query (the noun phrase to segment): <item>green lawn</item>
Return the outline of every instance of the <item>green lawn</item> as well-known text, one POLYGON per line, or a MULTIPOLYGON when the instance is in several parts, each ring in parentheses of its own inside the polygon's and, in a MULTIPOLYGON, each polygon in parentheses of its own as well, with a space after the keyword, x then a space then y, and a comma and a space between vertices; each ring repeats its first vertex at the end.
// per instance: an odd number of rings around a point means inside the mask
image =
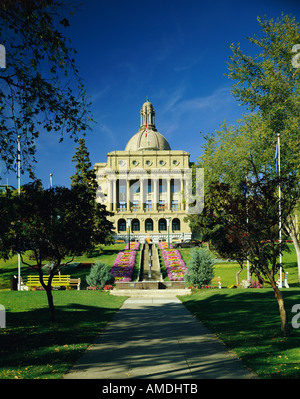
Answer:
MULTIPOLYGON (((82 278, 82 290, 53 291, 57 322, 50 324, 46 294, 42 291, 18 292, 9 290, 9 277, 17 272, 16 258, 0 264, 0 304, 5 306, 7 313, 7 329, 0 329, 0 378, 60 378, 82 353, 121 305, 125 298, 112 296, 106 292, 85 290, 85 277, 89 272, 90 264, 98 259, 111 267, 119 251, 125 248, 123 243, 102 248, 102 252, 79 258, 73 262, 88 263, 85 267, 68 266, 63 273, 82 278)), ((300 330, 291 329, 292 336, 283 339, 280 333, 280 321, 278 307, 272 289, 228 289, 224 288, 199 290, 191 295, 180 298, 190 311, 205 324, 252 369, 262 378, 300 378, 300 330)), ((289 271, 288 280, 291 288, 282 290, 290 322, 293 315, 290 310, 294 304, 300 303, 300 290, 297 278, 298 274, 295 253, 291 245, 292 252, 283 256, 285 271, 289 271)), ((240 269, 236 263, 220 262, 215 265, 215 276, 221 276, 223 288, 235 283, 235 273, 240 269)), ((190 249, 181 249, 181 253, 185 263, 190 259, 190 249)), ((22 276, 26 279, 26 275, 33 272, 23 265, 22 276)), ((246 269, 240 274, 240 281, 246 277, 246 269)), ((139 255, 135 264, 138 265, 139 255)))
POLYGON ((83 352, 119 308, 125 299, 124 297, 111 296, 108 292, 100 291, 53 291, 57 322, 53 323, 49 322, 48 306, 45 292, 39 291, 22 292, 10 291, 0 291, 0 303, 6 307, 6 329, 0 329, 0 379, 10 378, 61 378, 83 352))
MULTIPOLYGON (((87 255, 74 258, 73 263, 62 268, 62 274, 70 274, 72 278, 81 278, 81 289, 85 289, 87 284, 85 278, 89 273, 91 264, 97 259, 98 259, 102 262, 107 264, 109 269, 111 268, 117 256, 118 252, 124 249, 125 244, 114 244, 109 246, 101 246, 100 251, 98 250, 88 256, 87 255), (76 263, 82 263, 75 267, 76 263)), ((0 289, 10 289, 10 277, 18 274, 18 263, 17 256, 13 257, 7 261, 0 260, 0 289)), ((21 265, 21 274, 24 281, 26 281, 27 276, 37 272, 29 268, 25 265, 21 265)), ((24 260, 32 265, 36 262, 29 260, 29 254, 25 254, 24 260)), ((66 258, 63 262, 67 262, 71 260, 70 258, 66 258)))
MULTIPOLYGON (((181 300, 190 311, 225 343, 228 348, 232 349, 245 364, 258 374, 259 378, 300 378, 300 329, 293 329, 291 325, 291 337, 282 337, 280 330, 280 320, 278 306, 272 289, 207 289, 196 292, 189 296, 181 296, 181 300)), ((295 314, 290 311, 294 304, 300 303, 300 288, 282 289, 289 322, 295 314)))

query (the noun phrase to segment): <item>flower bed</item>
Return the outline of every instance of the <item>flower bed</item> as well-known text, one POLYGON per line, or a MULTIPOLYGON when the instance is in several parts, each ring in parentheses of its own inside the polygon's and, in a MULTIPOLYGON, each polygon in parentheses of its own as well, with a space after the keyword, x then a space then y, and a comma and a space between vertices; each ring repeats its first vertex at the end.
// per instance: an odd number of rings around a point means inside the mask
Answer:
MULTIPOLYGON (((130 250, 137 250, 135 251, 139 250, 140 244, 139 242, 130 242, 130 250)), ((125 250, 128 250, 129 248, 129 244, 127 243, 126 247, 125 245, 125 250)))
POLYGON ((167 249, 168 245, 167 243, 161 242, 163 243, 159 243, 159 248, 162 249, 162 254, 168 275, 170 281, 182 281, 184 280, 184 276, 187 271, 186 265, 182 259, 181 255, 179 251, 179 250, 171 248, 172 249, 167 249))
MULTIPOLYGON (((116 259, 110 272, 115 278, 115 281, 120 282, 120 281, 124 282, 128 282, 131 281, 132 273, 134 268, 137 251, 138 247, 139 248, 139 243, 133 243, 138 245, 135 246, 136 249, 129 250, 125 247, 124 251, 119 252, 116 259)), ((128 248, 128 243, 127 246, 128 248)))

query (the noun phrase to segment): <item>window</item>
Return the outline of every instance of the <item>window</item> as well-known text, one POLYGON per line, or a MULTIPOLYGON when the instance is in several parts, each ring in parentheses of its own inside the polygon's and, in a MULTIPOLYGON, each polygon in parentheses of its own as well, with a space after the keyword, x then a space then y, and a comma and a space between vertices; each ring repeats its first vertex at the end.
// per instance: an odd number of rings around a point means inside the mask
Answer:
POLYGON ((132 206, 132 211, 137 212, 139 209, 139 202, 137 201, 133 201, 132 206))
POLYGON ((172 222, 172 229, 173 231, 177 231, 180 230, 180 220, 178 218, 174 218, 172 222))
POLYGON ((149 179, 147 186, 147 193, 151 193, 152 191, 151 179, 150 181, 149 179))
POLYGON ((118 231, 126 231, 126 221, 124 219, 120 219, 118 222, 118 231))
POLYGON ((146 232, 151 231, 153 231, 153 223, 152 219, 146 219, 145 224, 145 228, 146 232))
POLYGON ((160 219, 159 222, 159 230, 162 231, 163 231, 167 230, 167 226, 166 219, 160 219))
POLYGON ((150 201, 146 201, 146 211, 151 211, 152 207, 152 201, 148 200, 150 201))
POLYGON ((140 231, 140 223, 138 219, 133 219, 132 224, 132 232, 139 231, 140 231))
POLYGON ((160 180, 159 183, 159 193, 164 193, 166 190, 166 185, 164 180, 160 180))
POLYGON ((159 210, 165 210, 165 201, 163 200, 159 200, 158 209, 159 210))
POLYGON ((178 209, 178 200, 172 200, 172 209, 173 211, 177 211, 178 209))
POLYGON ((122 201, 121 201, 119 205, 120 206, 120 210, 121 212, 126 211, 126 202, 122 201))

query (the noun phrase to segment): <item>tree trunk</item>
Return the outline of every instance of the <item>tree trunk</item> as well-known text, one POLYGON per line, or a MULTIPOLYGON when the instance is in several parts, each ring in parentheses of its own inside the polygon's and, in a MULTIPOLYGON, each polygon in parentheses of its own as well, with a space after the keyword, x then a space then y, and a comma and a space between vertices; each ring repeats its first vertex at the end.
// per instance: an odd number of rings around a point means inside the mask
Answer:
POLYGON ((50 318, 51 322, 54 322, 55 320, 55 313, 53 299, 51 285, 48 284, 46 290, 47 295, 48 303, 50 314, 50 318))
POLYGON ((243 265, 242 265, 240 270, 236 273, 236 281, 237 287, 239 284, 239 275, 242 271, 243 269, 243 265))
POLYGON ((281 331, 284 337, 285 336, 289 336, 289 329, 287 316, 285 308, 284 303, 283 297, 281 292, 277 286, 275 281, 273 277, 272 277, 269 272, 268 275, 270 282, 275 294, 275 298, 276 298, 278 303, 280 316, 281 322, 281 331))

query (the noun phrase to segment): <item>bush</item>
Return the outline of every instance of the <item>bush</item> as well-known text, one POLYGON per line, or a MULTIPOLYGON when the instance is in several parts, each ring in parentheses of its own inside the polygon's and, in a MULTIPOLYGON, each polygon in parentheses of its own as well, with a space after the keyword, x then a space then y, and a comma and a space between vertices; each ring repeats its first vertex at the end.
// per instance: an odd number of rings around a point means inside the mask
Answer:
POLYGON ((102 290, 106 284, 111 284, 114 282, 114 278, 110 273, 106 264, 98 261, 97 260, 93 266, 92 265, 89 275, 85 278, 87 283, 90 287, 94 287, 98 286, 102 290))
POLYGON ((216 262, 212 256, 210 252, 205 249, 201 248, 193 248, 191 252, 191 258, 187 265, 187 272, 185 275, 185 280, 189 283, 199 287, 209 285, 209 284, 214 276, 213 266, 216 262))

